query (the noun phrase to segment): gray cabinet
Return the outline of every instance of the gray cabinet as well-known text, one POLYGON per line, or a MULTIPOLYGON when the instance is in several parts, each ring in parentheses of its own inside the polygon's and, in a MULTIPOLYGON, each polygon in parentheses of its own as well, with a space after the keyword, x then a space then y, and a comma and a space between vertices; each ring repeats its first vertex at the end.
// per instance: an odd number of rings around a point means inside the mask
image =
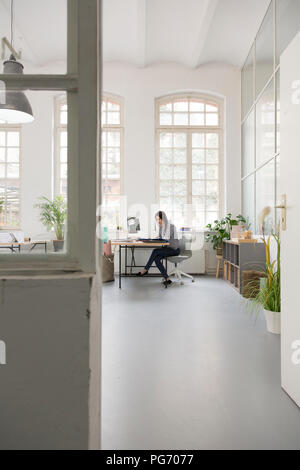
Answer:
POLYGON ((224 274, 224 279, 230 283, 233 287, 241 293, 242 291, 242 275, 243 271, 265 271, 266 264, 265 249, 263 242, 255 242, 251 241, 243 242, 228 240, 223 243, 224 274))

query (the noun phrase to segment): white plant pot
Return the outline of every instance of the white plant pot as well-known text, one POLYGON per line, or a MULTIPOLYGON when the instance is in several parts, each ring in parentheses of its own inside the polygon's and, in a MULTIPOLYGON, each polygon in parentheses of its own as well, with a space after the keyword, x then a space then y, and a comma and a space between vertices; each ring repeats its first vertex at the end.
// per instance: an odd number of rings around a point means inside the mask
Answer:
POLYGON ((272 312, 264 309, 264 313, 266 321, 267 326, 267 330, 271 333, 279 335, 281 334, 281 313, 279 312, 272 312))

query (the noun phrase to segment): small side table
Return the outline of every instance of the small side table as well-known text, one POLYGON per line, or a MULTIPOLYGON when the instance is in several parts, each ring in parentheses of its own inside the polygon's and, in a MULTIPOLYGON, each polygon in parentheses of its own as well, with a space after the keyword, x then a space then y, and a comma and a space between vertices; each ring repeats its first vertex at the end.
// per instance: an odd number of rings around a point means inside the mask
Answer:
POLYGON ((219 278, 221 264, 223 259, 223 256, 222 255, 218 255, 216 256, 217 260, 217 265, 216 278, 219 278))

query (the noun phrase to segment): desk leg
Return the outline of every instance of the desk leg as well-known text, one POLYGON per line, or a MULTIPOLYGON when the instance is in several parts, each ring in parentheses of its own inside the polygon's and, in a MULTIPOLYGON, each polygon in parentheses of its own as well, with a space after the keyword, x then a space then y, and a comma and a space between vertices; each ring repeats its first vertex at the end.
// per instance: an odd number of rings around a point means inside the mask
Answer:
POLYGON ((132 276, 132 271, 133 267, 137 266, 136 265, 135 258, 135 248, 133 247, 131 247, 131 266, 130 273, 132 276))
POLYGON ((119 247, 119 289, 121 289, 121 282, 122 268, 121 263, 122 263, 121 259, 122 261, 121 250, 121 244, 119 247))

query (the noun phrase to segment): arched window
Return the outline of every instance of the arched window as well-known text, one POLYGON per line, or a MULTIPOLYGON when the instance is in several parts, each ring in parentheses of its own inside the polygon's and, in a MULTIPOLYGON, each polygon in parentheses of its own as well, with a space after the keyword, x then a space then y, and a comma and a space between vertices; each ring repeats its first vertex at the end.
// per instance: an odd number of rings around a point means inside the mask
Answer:
POLYGON ((56 195, 61 195, 65 198, 67 198, 67 184, 68 162, 67 158, 68 134, 67 127, 68 121, 68 117, 67 98, 65 94, 56 98, 55 116, 56 138, 56 152, 55 165, 55 186, 54 190, 56 195))
MULTIPOLYGON (((104 209, 104 218, 103 223, 110 227, 115 226, 119 218, 120 206, 120 199, 122 192, 123 143, 123 99, 112 95, 104 94, 102 98, 102 205, 104 209)), ((57 98, 56 115, 56 133, 57 149, 55 187, 55 193, 67 197, 67 104, 65 95, 57 98)))
POLYGON ((20 228, 20 172, 21 162, 20 155, 21 133, 21 126, 17 125, 13 126, 9 125, 0 124, 0 224, 1 228, 20 228))
POLYGON ((209 223, 217 219, 220 213, 220 208, 222 152, 222 101, 208 96, 195 94, 183 95, 179 94, 156 99, 157 170, 157 200, 161 209, 166 211, 175 223, 182 226, 192 224, 194 228, 202 229, 209 223))
POLYGON ((103 223, 109 227, 115 227, 119 225, 120 217, 120 199, 122 192, 123 143, 123 99, 112 95, 104 94, 102 101, 102 192, 103 223))

